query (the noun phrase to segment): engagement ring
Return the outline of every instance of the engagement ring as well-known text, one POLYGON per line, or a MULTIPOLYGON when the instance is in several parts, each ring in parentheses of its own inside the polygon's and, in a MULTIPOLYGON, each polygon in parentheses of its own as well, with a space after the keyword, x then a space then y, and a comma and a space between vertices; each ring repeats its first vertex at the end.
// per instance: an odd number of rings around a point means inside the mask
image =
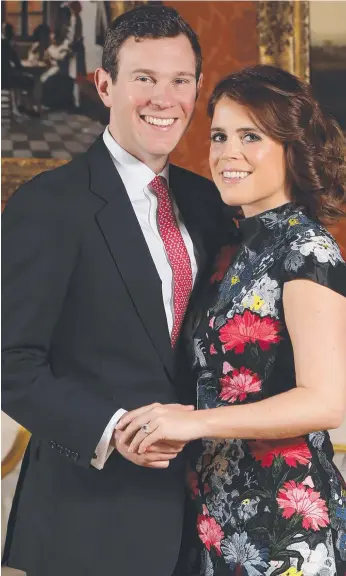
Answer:
POLYGON ((149 423, 142 425, 141 428, 143 432, 147 435, 150 434, 149 427, 149 423))

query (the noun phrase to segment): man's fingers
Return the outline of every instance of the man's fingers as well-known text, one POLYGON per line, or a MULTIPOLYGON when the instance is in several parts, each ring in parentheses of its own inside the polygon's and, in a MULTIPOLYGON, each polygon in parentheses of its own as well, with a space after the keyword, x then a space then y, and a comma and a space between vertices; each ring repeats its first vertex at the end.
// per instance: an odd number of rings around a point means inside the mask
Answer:
POLYGON ((160 461, 158 462, 153 462, 149 464, 146 465, 146 467, 151 468, 159 468, 161 469, 170 467, 169 466, 169 461, 164 461, 160 462, 160 461))
POLYGON ((158 443, 156 444, 151 446, 147 451, 149 453, 165 453, 169 454, 176 453, 176 454, 182 451, 185 445, 183 444, 179 445, 178 442, 176 446, 165 443, 158 443))
POLYGON ((169 461, 175 459, 176 455, 176 454, 159 453, 151 454, 147 453, 145 456, 146 458, 150 463, 158 461, 169 461))
POLYGON ((160 406, 160 404, 158 403, 153 403, 153 404, 145 406, 142 407, 131 411, 122 416, 115 428, 117 430, 123 430, 136 418, 150 411, 155 408, 160 406))

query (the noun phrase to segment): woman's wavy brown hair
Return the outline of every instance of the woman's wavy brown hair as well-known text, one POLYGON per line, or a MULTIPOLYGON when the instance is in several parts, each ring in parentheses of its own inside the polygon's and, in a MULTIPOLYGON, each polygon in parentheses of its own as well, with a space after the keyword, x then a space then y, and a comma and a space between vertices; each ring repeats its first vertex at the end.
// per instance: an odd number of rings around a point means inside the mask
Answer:
POLYGON ((345 140, 342 132, 336 121, 322 112, 319 105, 312 95, 310 86, 293 75, 279 68, 265 65, 256 65, 230 75, 221 80, 214 89, 208 104, 208 114, 212 119, 217 102, 226 97, 248 108, 254 122, 266 135, 283 144, 286 157, 287 179, 293 201, 304 208, 309 215, 319 220, 327 222, 345 215, 342 206, 346 200, 346 181, 345 140))

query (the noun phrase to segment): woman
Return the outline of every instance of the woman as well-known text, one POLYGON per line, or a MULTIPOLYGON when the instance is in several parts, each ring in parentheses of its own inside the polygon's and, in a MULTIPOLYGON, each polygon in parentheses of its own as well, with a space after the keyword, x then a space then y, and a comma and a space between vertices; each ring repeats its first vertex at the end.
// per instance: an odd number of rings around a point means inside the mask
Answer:
POLYGON ((191 493, 198 510, 197 530, 203 546, 203 574, 210 576, 239 575, 344 576, 346 569, 346 485, 332 462, 333 452, 327 429, 339 427, 344 417, 346 400, 346 267, 336 243, 320 222, 340 216, 345 194, 345 161, 342 135, 334 121, 324 118, 307 85, 283 70, 266 66, 256 66, 225 78, 216 87, 210 101, 211 131, 210 164, 213 178, 225 203, 231 206, 241 206, 244 218, 239 221, 240 245, 238 249, 224 248, 217 267, 198 298, 189 337, 194 346, 194 368, 197 386, 197 411, 188 413, 168 411, 164 406, 147 407, 125 416, 119 426, 125 442, 134 435, 130 448, 141 453, 160 440, 185 442, 203 438, 190 478, 191 493))
POLYGON ((29 50, 28 55, 28 60, 34 64, 38 61, 43 61, 45 57, 46 51, 49 47, 51 43, 51 34, 49 26, 45 24, 39 24, 35 29, 33 33, 33 42, 29 50))
MULTIPOLYGON (((38 77, 37 76, 34 89, 35 111, 40 114, 42 110, 42 97, 47 81, 60 73, 60 65, 70 51, 68 46, 66 43, 62 43, 60 38, 54 33, 49 33, 48 46, 46 46, 43 56, 43 58, 47 66, 44 72, 38 77)), ((35 58, 38 54, 39 46, 36 50, 32 49, 31 58, 35 58)), ((60 81, 56 85, 60 84, 60 92, 59 96, 61 101, 63 94, 63 89, 61 88, 62 80, 60 77, 60 81)))

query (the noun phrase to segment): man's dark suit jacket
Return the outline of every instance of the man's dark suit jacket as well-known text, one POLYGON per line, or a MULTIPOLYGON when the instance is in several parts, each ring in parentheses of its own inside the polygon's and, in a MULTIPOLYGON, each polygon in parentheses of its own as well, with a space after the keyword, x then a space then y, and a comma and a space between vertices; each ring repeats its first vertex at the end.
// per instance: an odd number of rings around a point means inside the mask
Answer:
MULTIPOLYGON (((3 370, 3 410, 33 434, 24 460, 10 521, 4 561, 10 566, 26 570, 34 576, 172 576, 180 546, 184 500, 184 459, 180 456, 163 471, 134 466, 114 451, 101 472, 90 465, 96 447, 110 418, 121 407, 129 410, 154 402, 171 403, 184 400, 188 385, 188 374, 182 370, 183 358, 172 352, 162 298, 161 283, 127 194, 103 141, 100 137, 87 152, 63 167, 42 174, 20 188, 9 201, 3 216, 3 370)), ((216 250, 223 227, 222 202, 212 182, 173 165, 170 170, 170 185, 203 267, 216 250)))

